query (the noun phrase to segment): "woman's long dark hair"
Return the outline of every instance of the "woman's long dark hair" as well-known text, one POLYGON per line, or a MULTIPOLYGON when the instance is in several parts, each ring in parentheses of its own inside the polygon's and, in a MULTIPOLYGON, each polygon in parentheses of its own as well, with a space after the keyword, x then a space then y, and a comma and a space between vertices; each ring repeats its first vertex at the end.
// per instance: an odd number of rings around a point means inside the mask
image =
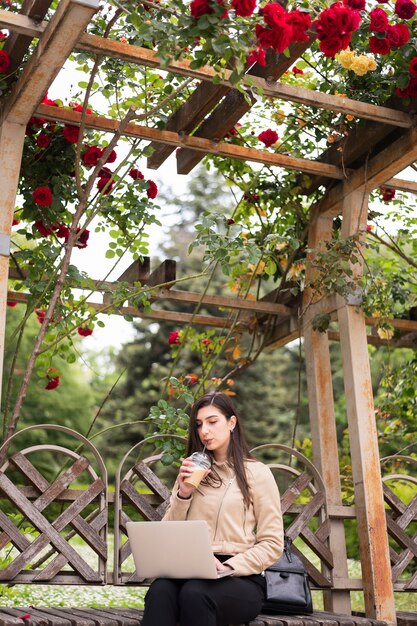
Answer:
MULTIPOLYGON (((194 451, 202 450, 204 446, 198 434, 197 419, 197 415, 200 409, 207 406, 214 405, 225 417, 228 422, 233 415, 236 417, 236 423, 233 429, 227 453, 227 461, 235 472, 238 485, 242 493, 246 507, 249 506, 251 498, 244 463, 245 459, 253 459, 242 431, 239 417, 229 396, 219 392, 212 392, 204 395, 196 400, 191 409, 187 449, 187 456, 191 455, 194 451)), ((219 477, 214 477, 213 483, 219 482, 219 477)), ((211 475, 207 480, 210 482, 211 475)))

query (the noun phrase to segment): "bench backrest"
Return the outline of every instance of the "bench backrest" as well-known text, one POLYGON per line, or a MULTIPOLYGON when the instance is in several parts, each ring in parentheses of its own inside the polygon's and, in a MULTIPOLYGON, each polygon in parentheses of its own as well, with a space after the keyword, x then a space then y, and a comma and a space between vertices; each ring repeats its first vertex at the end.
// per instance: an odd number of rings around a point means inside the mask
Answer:
MULTIPOLYGON (((160 454, 145 456, 144 451, 155 442, 148 440, 139 443, 126 453, 117 470, 114 490, 108 488, 106 467, 97 449, 81 435, 63 427, 43 425, 37 428, 60 430, 74 438, 74 448, 45 444, 18 450, 18 437, 14 436, 8 460, 0 470, 0 556, 4 565, 0 572, 0 582, 27 582, 91 584, 138 584, 126 532, 126 522, 130 520, 159 520, 164 513, 170 496, 171 485, 167 486, 158 476, 160 454), (45 460, 47 454, 59 461, 60 471, 52 474, 45 460), (111 565, 109 541, 114 536, 114 557, 111 565)), ((265 444, 254 449, 253 454, 269 464, 279 484, 286 532, 295 543, 294 550, 305 563, 313 587, 322 590, 334 588, 336 566, 328 544, 333 520, 354 518, 354 507, 329 506, 323 482, 313 463, 297 451, 279 444, 265 444)), ((393 579, 397 590, 417 590, 417 550, 414 536, 417 513, 416 478, 399 472, 384 477, 384 491, 387 503, 387 525, 392 544, 393 579), (414 490, 414 497, 405 504, 395 492, 394 483, 399 480, 409 482, 414 490), (406 567, 412 572, 405 578, 406 567)), ((408 457, 396 457, 384 461, 382 465, 405 464, 415 469, 416 460, 408 457)), ((345 588, 359 589, 362 585, 359 579, 344 580, 345 588)))

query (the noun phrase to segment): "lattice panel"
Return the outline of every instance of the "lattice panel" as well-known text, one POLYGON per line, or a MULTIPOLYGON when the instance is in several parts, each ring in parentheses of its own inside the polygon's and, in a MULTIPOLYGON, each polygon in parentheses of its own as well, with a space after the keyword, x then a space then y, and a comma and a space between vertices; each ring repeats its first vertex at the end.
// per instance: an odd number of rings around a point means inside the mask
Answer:
POLYGON ((131 554, 131 548, 127 536, 126 525, 128 521, 148 520, 157 521, 162 518, 168 505, 171 493, 145 462, 138 462, 121 482, 119 490, 116 494, 116 500, 119 504, 116 511, 118 518, 118 525, 115 529, 115 542, 117 537, 116 551, 118 552, 116 577, 118 582, 126 582, 133 583, 139 581, 135 573, 122 572, 122 568, 131 554), (144 484, 151 493, 142 494, 137 488, 144 484), (129 507, 130 516, 126 511, 129 507))
POLYGON ((383 486, 384 498, 388 508, 386 512, 386 519, 390 545, 390 553, 392 577, 395 591, 417 591, 417 479, 404 473, 383 477, 383 486), (410 488, 415 494, 408 503, 404 502, 397 493, 409 493, 410 488), (395 485, 399 483, 409 488, 397 490, 395 485))
MULTIPOLYGON (((0 496, 2 504, 0 515, 0 549, 10 562, 0 571, 0 582, 83 583, 104 583, 106 578, 107 546, 106 542, 107 530, 106 481, 99 477, 91 467, 88 459, 58 446, 52 446, 49 451, 62 461, 62 470, 50 481, 23 452, 18 452, 11 457, 8 464, 0 473, 0 496), (87 544, 97 564, 93 566, 79 554, 76 546, 87 544), (87 486, 81 490, 74 487, 77 482, 87 486)), ((44 458, 49 446, 39 446, 30 450, 34 455, 41 450, 44 458)))
POLYGON ((314 466, 300 453, 285 446, 277 444, 260 446, 251 452, 255 453, 267 450, 276 456, 291 455, 292 464, 268 462, 270 467, 276 477, 279 484, 284 480, 285 489, 281 491, 281 504, 286 533, 292 540, 301 539, 320 561, 321 571, 293 544, 293 551, 303 561, 312 584, 322 588, 330 588, 332 584, 333 557, 329 547, 330 522, 327 512, 325 489, 321 478, 314 466))

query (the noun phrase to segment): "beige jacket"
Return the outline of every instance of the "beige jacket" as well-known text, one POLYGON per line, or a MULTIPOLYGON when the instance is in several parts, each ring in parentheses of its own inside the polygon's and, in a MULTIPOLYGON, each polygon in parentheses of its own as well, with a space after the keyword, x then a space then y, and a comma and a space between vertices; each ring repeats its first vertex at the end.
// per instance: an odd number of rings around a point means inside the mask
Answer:
POLYGON ((189 499, 181 499, 177 496, 179 485, 175 484, 164 520, 207 520, 214 554, 234 555, 225 562, 233 568, 237 577, 260 573, 280 557, 283 550, 283 527, 279 491, 272 473, 268 467, 261 462, 247 460, 245 464, 251 497, 250 508, 245 507, 243 497, 236 480, 234 472, 227 462, 212 464, 223 481, 219 489, 206 484, 201 485, 189 499))

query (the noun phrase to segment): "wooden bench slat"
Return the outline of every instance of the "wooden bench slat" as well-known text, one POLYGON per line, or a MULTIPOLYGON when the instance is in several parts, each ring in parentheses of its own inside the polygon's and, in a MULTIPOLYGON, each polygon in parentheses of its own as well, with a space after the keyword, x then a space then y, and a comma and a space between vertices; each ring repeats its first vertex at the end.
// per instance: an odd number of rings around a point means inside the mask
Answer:
POLYGON ((124 614, 123 609, 109 608, 104 608, 100 607, 100 614, 109 616, 107 617, 113 617, 117 622, 118 626, 138 626, 140 623, 139 619, 133 619, 129 617, 124 614))
POLYGON ((36 613, 44 616, 48 621, 48 626, 73 626, 70 620, 62 614, 61 608, 52 609, 45 607, 40 608, 36 607, 36 609, 29 607, 27 610, 28 613, 32 614, 32 612, 36 611, 36 613))
MULTIPOLYGON (((0 626, 24 626, 24 620, 19 619, 16 615, 16 609, 10 611, 6 608, 1 607, 0 610, 0 626)), ((20 615, 24 615, 21 612, 20 615)))

